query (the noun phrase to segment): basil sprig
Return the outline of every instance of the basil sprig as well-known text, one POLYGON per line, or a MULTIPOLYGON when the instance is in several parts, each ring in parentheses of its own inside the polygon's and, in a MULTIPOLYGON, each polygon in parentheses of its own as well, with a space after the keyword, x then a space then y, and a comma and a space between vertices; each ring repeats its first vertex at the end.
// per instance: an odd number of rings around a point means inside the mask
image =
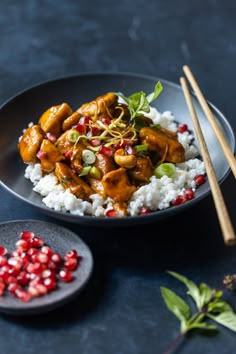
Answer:
MULTIPOLYGON (((165 287, 161 287, 161 293, 167 307, 180 321, 180 333, 177 339, 179 339, 184 335, 191 330, 196 329, 209 330, 207 331, 217 330, 217 326, 215 324, 209 323, 208 319, 212 320, 212 321, 224 326, 233 331, 236 332, 236 315, 230 305, 222 299, 223 295, 223 291, 210 288, 207 284, 201 282, 199 286, 184 276, 176 272, 168 271, 167 273, 184 283, 187 288, 187 294, 194 300, 197 310, 193 315, 187 302, 171 290, 165 287)), ((167 352, 168 353, 173 349, 173 343, 167 352)), ((176 345, 176 341, 172 342, 176 345)))
POLYGON ((153 92, 147 95, 144 91, 137 92, 127 97, 121 93, 116 93, 116 95, 120 97, 124 100, 127 105, 131 115, 131 119, 133 119, 136 117, 142 116, 144 111, 146 113, 150 112, 150 103, 154 101, 160 94, 163 90, 163 86, 159 80, 155 86, 155 87, 153 92))

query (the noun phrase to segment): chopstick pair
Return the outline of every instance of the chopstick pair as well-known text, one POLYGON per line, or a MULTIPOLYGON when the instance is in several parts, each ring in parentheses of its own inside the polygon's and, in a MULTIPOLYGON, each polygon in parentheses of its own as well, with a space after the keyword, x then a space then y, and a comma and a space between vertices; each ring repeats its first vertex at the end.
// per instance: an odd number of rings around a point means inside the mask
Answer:
MULTIPOLYGON (((227 210, 222 193, 219 186, 208 150, 202 131, 190 94, 186 79, 181 76, 180 81, 185 98, 193 123, 200 150, 205 166, 214 202, 223 235, 224 243, 228 246, 236 245, 236 236, 227 210)), ((216 122, 207 102, 204 97, 190 69, 187 65, 183 65, 183 70, 195 93, 197 98, 217 137, 227 160, 235 177, 236 177, 236 160, 216 122)))

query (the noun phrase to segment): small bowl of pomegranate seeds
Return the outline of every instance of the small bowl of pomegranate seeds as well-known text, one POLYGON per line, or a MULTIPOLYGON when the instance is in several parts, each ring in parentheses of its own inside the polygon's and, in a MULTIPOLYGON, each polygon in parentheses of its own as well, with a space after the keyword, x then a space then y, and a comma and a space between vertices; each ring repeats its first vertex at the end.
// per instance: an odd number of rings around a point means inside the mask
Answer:
POLYGON ((15 221, 0 223, 0 312, 18 315, 30 315, 44 312, 52 310, 62 305, 76 297, 86 284, 90 277, 93 267, 93 258, 90 249, 78 235, 63 227, 47 222, 32 220, 15 221))
MULTIPOLYGON (((83 74, 47 82, 22 92, 0 108, 0 118, 4 123, 0 132, 0 183, 16 197, 34 207, 39 211, 57 219, 82 225, 108 227, 146 224, 168 218, 193 206, 210 194, 211 191, 191 119, 181 86, 163 79, 143 75, 119 73, 83 74)), ((197 112, 218 182, 222 183, 231 171, 219 143, 195 96, 191 95, 197 112)), ((219 110, 209 102, 213 114, 232 151, 235 151, 235 139, 233 131, 227 120, 219 110)))

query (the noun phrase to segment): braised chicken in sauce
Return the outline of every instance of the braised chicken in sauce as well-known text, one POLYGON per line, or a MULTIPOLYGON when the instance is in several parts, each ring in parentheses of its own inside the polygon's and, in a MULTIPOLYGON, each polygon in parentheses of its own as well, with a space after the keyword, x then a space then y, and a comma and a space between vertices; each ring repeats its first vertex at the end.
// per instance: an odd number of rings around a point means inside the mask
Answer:
POLYGON ((43 174, 54 172, 59 183, 77 197, 87 201, 95 192, 105 198, 110 197, 114 202, 114 207, 122 215, 126 215, 126 204, 137 189, 148 183, 158 165, 164 162, 177 163, 185 161, 185 152, 184 148, 177 139, 176 133, 154 125, 151 119, 147 118, 144 113, 138 116, 137 120, 133 119, 125 103, 120 103, 116 94, 109 92, 92 101, 81 105, 78 109, 74 110, 66 103, 53 106, 44 112, 36 124, 26 129, 18 145, 20 156, 25 163, 40 163, 43 174))

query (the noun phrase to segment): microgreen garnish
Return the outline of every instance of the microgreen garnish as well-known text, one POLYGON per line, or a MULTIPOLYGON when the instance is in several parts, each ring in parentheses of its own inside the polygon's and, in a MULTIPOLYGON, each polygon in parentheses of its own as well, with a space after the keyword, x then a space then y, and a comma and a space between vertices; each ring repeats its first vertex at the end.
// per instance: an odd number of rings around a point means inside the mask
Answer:
POLYGON ((191 309, 187 302, 171 290, 165 287, 161 287, 161 293, 167 307, 180 321, 180 333, 177 338, 172 343, 165 354, 170 354, 178 340, 191 330, 198 329, 211 331, 217 330, 217 326, 206 320, 210 320, 224 326, 233 331, 236 332, 236 315, 230 305, 222 299, 223 291, 218 290, 211 288, 206 284, 201 282, 199 286, 184 276, 178 273, 171 271, 167 273, 176 278, 183 283, 184 283, 188 290, 187 293, 194 301, 197 309, 194 314, 191 313, 191 309))
POLYGON ((135 117, 142 116, 144 111, 146 113, 150 112, 150 103, 152 102, 159 96, 163 89, 163 87, 160 81, 158 81, 155 87, 153 92, 147 95, 144 91, 137 92, 127 97, 121 93, 116 93, 116 95, 120 97, 124 100, 127 105, 131 115, 131 119, 134 119, 135 117))

